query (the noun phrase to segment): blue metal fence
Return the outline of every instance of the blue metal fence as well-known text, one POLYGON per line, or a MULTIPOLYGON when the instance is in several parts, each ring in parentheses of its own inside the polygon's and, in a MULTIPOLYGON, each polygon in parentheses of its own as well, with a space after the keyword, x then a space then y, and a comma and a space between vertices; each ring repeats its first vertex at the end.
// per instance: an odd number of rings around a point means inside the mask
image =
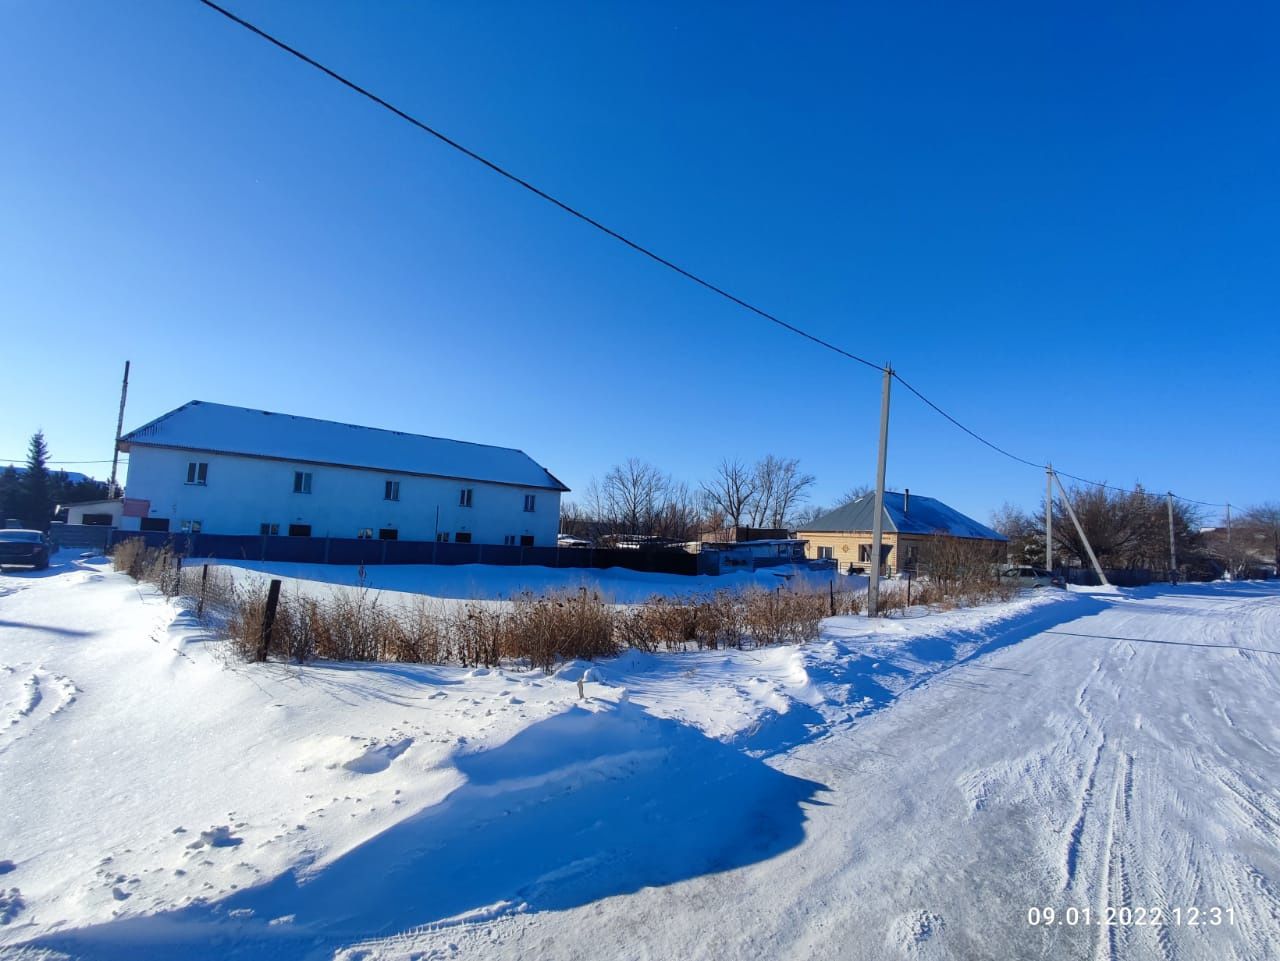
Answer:
POLYGON ((346 565, 417 564, 460 565, 464 564, 533 565, 562 568, 597 568, 620 567, 634 570, 683 575, 699 574, 698 555, 676 550, 646 550, 589 548, 531 547, 392 540, 244 535, 197 534, 112 530, 111 543, 138 537, 151 547, 169 546, 183 557, 346 565))

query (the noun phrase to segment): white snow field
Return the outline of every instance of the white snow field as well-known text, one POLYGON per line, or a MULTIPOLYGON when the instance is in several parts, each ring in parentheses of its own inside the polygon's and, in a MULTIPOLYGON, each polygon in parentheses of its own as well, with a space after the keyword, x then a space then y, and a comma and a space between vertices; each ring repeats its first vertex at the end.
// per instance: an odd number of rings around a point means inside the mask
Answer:
POLYGON ((977 610, 888 619, 830 618, 820 641, 801 647, 641 656, 566 666, 555 674, 385 665, 249 666, 228 661, 216 640, 171 602, 94 560, 63 553, 49 572, 0 574, 0 957, 32 959, 585 959, 1269 959, 1280 955, 1280 584, 1235 583, 1107 592, 1047 592, 977 610), (1028 925, 1029 909, 1053 908, 1060 923, 1028 925), (587 700, 576 696, 585 669, 587 700))

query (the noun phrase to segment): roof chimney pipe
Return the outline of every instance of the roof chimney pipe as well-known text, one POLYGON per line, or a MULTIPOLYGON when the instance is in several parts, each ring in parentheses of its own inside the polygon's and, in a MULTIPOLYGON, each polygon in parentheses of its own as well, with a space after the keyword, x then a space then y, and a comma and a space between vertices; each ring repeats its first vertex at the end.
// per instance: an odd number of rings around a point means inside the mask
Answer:
POLYGON ((910 499, 910 493, 909 488, 904 488, 904 494, 903 511, 904 515, 909 515, 910 499))

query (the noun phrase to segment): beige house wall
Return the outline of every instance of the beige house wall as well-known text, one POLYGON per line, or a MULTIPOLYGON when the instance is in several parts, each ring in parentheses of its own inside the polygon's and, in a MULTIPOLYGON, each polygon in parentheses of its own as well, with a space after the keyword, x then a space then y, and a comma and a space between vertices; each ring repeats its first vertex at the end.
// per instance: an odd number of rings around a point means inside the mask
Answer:
MULTIPOLYGON (((867 564, 870 560, 863 560, 863 544, 867 548, 866 557, 871 558, 872 535, 870 531, 830 532, 798 531, 797 537, 807 540, 806 557, 813 560, 819 557, 819 547, 832 547, 832 558, 844 569, 851 563, 857 565, 867 564)), ((911 564, 917 555, 923 553, 923 549, 930 539, 930 535, 907 534, 885 531, 882 535, 882 544, 888 548, 885 564, 894 572, 904 564, 911 564)))

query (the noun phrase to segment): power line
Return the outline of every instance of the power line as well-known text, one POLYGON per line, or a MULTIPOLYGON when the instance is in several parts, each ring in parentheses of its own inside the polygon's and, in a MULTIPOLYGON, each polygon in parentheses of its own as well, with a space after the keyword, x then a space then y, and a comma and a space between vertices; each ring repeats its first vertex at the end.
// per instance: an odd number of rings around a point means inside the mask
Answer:
MULTIPOLYGON (((1019 456, 1001 447, 965 425, 902 378, 896 370, 891 374, 905 388, 916 397, 959 429, 998 453, 1021 464, 1043 470, 1049 469, 1048 465, 1039 463, 1019 456)), ((1054 468, 1054 472, 1060 476, 1086 484, 1121 493, 1132 494, 1142 493, 1155 497, 1162 496, 1151 491, 1124 488, 1076 475, 1054 468)), ((1175 494, 1176 499, 1190 503, 1213 507, 1227 507, 1224 503, 1208 502, 1180 496, 1175 494)))
MULTIPOLYGON (((786 321, 707 280, 615 230, 392 104, 381 97, 211 0, 198 0, 205 6, 282 50, 490 170, 635 251, 710 291, 758 316, 841 356, 878 371, 886 370, 881 365, 855 354, 786 321)), ((1001 447, 966 426, 906 381, 894 370, 892 375, 911 393, 959 429, 998 453, 1018 463, 1043 470, 1048 466, 1019 456, 1001 447)), ((1061 476, 1115 491, 1130 493, 1134 491, 1105 484, 1056 470, 1061 476)), ((1178 498, 1185 501, 1210 506, 1227 506, 1222 504, 1178 498)))
MULTIPOLYGON (((43 463, 47 464, 88 464, 111 463, 111 459, 104 459, 102 460, 48 460, 43 463)), ((16 466, 21 463, 25 465, 27 457, 7 459, 0 457, 0 461, 7 461, 9 466, 16 466)))
POLYGON ((204 5, 305 63, 487 168, 648 258, 722 297, 785 329, 836 353, 873 369, 882 370, 881 366, 802 329, 733 294, 622 234, 469 148, 307 55, 210 0, 198 0, 204 5))

